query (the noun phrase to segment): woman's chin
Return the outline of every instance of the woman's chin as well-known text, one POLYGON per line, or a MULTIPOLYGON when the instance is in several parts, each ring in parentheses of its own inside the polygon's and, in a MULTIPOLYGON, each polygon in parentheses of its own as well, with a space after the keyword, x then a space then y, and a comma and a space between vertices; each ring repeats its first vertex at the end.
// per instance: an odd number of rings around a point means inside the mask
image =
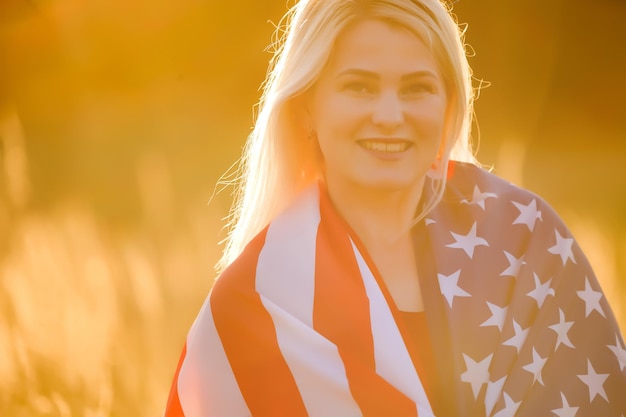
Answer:
POLYGON ((355 187, 364 190, 369 190, 382 193, 406 191, 412 190, 416 187, 420 187, 423 183, 425 176, 404 176, 399 175, 395 176, 383 176, 369 177, 358 179, 354 182, 355 187))

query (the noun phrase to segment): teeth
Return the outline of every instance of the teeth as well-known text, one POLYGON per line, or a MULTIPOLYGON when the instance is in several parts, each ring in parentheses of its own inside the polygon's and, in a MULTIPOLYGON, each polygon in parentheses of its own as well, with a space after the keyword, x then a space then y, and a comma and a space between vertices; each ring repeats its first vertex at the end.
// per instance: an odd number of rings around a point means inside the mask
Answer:
POLYGON ((393 153, 402 152, 408 149, 409 145, 407 142, 395 143, 378 142, 368 141, 363 141, 362 144, 364 148, 375 151, 393 153))

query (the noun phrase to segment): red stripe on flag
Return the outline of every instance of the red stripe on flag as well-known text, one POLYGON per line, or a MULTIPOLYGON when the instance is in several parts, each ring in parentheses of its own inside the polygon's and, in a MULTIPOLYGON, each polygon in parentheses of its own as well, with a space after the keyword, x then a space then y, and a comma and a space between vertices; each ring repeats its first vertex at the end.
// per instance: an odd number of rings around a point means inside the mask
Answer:
MULTIPOLYGON (((322 209, 316 244, 316 261, 314 319, 314 329, 350 353, 371 369, 375 369, 373 341, 369 316, 369 302, 346 228, 330 207, 324 207, 331 203, 322 201, 320 205, 322 209)), ((321 200, 327 200, 327 196, 321 193, 321 200)))
POLYGON ((216 328, 242 394, 251 413, 254 417, 273 416, 307 416, 307 412, 292 374, 280 350, 276 337, 275 326, 269 313, 265 310, 260 297, 255 288, 255 275, 257 262, 266 237, 267 228, 249 244, 240 260, 229 267, 216 282, 211 295, 211 305, 216 328), (241 262, 242 258, 249 261, 241 262))
POLYGON ((320 203, 321 219, 317 237, 314 318, 314 326, 317 331, 336 344, 344 364, 352 395, 361 409, 364 417, 375 417, 383 415, 404 416, 416 416, 417 412, 415 403, 377 374, 375 368, 374 343, 371 329, 369 301, 348 234, 348 227, 333 209, 327 195, 322 189, 320 193, 320 203))
POLYGON ((178 381, 180 370, 184 361, 186 354, 186 343, 182 351, 175 374, 173 380, 165 412, 164 417, 185 417, 180 402, 178 394, 178 381))

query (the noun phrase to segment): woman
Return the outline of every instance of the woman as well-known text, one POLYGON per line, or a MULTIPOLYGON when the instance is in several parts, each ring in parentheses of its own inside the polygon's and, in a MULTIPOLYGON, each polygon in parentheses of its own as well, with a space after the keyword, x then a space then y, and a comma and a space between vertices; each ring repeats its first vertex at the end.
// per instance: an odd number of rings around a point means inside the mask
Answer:
POLYGON ((618 327, 587 261, 562 222, 540 198, 503 181, 476 166, 469 139, 474 93, 461 32, 445 5, 438 0, 302 0, 287 14, 287 29, 272 64, 256 123, 243 157, 241 183, 219 277, 188 336, 167 407, 166 416, 538 416, 620 416, 626 412, 626 352, 618 327))

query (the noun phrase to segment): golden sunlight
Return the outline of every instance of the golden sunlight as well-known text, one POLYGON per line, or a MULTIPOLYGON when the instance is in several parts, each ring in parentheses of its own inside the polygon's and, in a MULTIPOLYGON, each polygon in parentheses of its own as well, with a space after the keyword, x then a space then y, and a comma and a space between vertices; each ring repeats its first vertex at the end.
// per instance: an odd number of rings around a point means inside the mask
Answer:
MULTIPOLYGON (((34 416, 91 417, 153 416, 162 414, 185 335, 210 288, 231 196, 221 192, 207 205, 219 177, 236 160, 252 123, 252 112, 270 55, 264 51, 286 2, 241 2, 88 0, 0 1, 0 360, 0 416, 34 416)), ((555 55, 542 74, 539 92, 532 92, 529 66, 488 55, 497 38, 492 33, 480 34, 486 19, 499 19, 483 10, 499 10, 503 16, 497 25, 509 28, 505 3, 498 0, 458 2, 460 21, 470 21, 468 40, 478 53, 472 60, 481 76, 492 80, 494 73, 508 73, 481 94, 477 111, 482 131, 479 159, 505 177, 544 196, 561 213, 591 260, 622 327, 626 330, 626 284, 626 248, 624 210, 626 150, 623 125, 624 62, 596 66, 613 72, 600 75, 590 72, 587 90, 582 75, 571 74, 584 63, 557 40, 572 35, 559 17, 537 32, 550 35, 549 52, 522 32, 512 38, 515 49, 555 55), (526 117, 522 105, 534 109, 532 124, 526 117), (587 96, 581 104, 571 97, 587 96), (503 119, 515 125, 503 128, 503 119)), ((621 2, 597 1, 603 16, 585 36, 621 39, 622 19, 611 29, 621 2)), ((571 21, 590 18, 588 8, 562 3, 571 21)), ((542 0, 533 0, 514 7, 539 8, 542 0)), ((526 13, 522 23, 535 24, 535 13, 526 13)))

